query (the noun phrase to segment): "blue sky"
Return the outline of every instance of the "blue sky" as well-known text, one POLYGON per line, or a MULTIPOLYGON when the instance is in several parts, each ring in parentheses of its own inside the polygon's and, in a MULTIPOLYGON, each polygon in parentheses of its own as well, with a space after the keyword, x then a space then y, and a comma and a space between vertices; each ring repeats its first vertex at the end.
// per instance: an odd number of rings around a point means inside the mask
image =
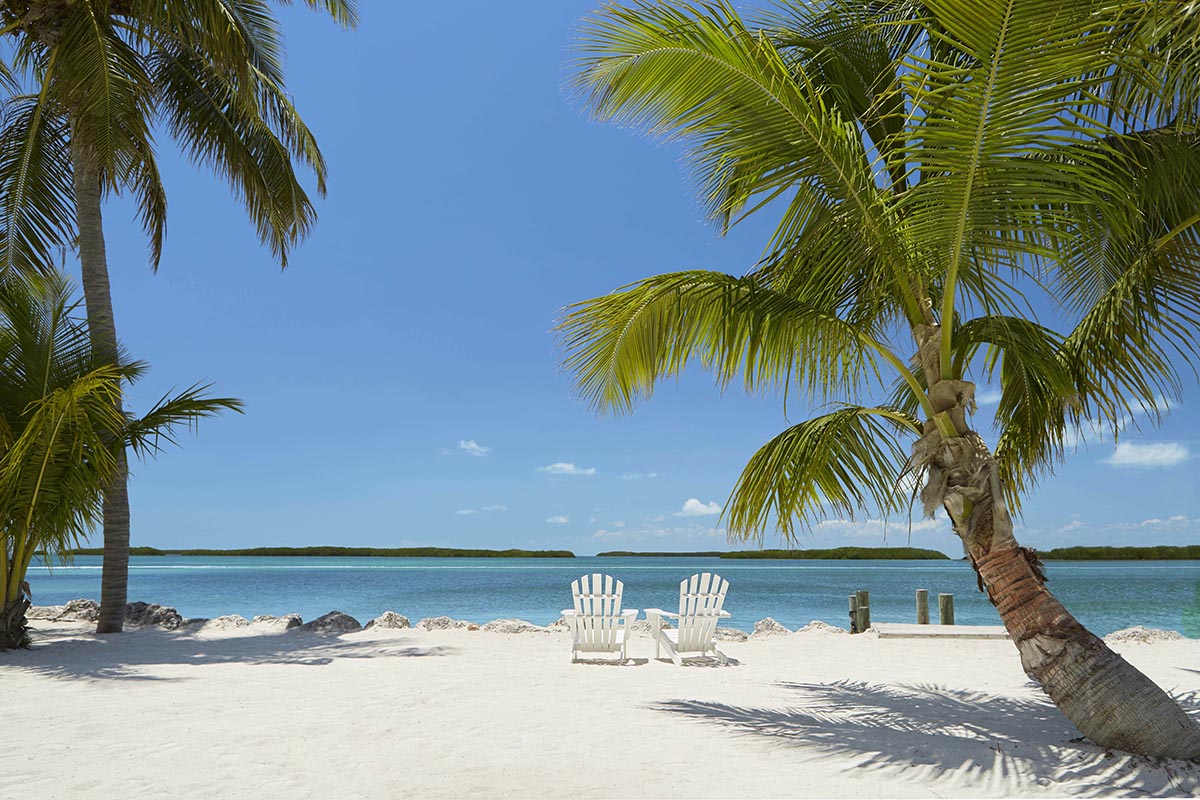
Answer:
MULTIPOLYGON (((348 545, 567 548, 583 555, 606 549, 721 549, 728 546, 715 516, 752 451, 808 409, 793 400, 785 418, 780 396, 722 392, 699 370, 667 383, 631 416, 599 418, 571 396, 568 378, 558 371, 552 326, 561 307, 657 272, 698 267, 740 273, 755 261, 774 221, 763 215, 721 240, 698 208, 677 150, 586 119, 563 89, 575 22, 594 2, 404 3, 364 0, 360 30, 348 34, 301 8, 285 10, 290 87, 330 162, 331 176, 316 232, 281 273, 223 182, 187 164, 164 138, 160 148, 171 208, 162 268, 153 276, 131 206, 116 199, 105 210, 118 332, 131 353, 154 366, 131 399, 142 409, 168 389, 204 380, 245 401, 247 414, 208 422, 180 448, 135 469, 131 490, 134 544, 169 547, 344 544, 348 545)), ((1163 427, 1080 451, 1028 498, 1019 536, 1026 545, 1194 543, 1200 530, 1194 381, 1163 427)), ((803 539, 806 546, 906 544, 907 523, 828 521, 803 539)), ((910 541, 954 554, 962 552, 944 521, 917 521, 910 541)))

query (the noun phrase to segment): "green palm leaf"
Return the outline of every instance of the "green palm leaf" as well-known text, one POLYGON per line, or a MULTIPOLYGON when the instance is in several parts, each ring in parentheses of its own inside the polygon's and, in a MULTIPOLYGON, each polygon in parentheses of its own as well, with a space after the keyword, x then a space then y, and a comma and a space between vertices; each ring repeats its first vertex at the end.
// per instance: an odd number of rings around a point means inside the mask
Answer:
POLYGON ((908 454, 901 437, 915 439, 921 429, 918 421, 898 409, 883 407, 868 408, 849 406, 790 427, 763 445, 751 458, 730 495, 725 514, 730 537, 758 541, 772 520, 785 540, 796 542, 796 524, 813 525, 833 513, 853 519, 868 507, 877 509, 886 515, 904 508, 902 479, 906 473, 908 454))
POLYGON ((768 385, 786 389, 793 385, 812 397, 823 398, 835 392, 852 394, 866 381, 879 379, 877 360, 880 351, 857 327, 841 320, 823 308, 805 305, 783 294, 764 288, 754 276, 739 278, 715 272, 693 271, 663 274, 626 287, 611 294, 570 306, 558 327, 566 356, 563 365, 575 375, 576 389, 596 409, 629 411, 639 398, 650 396, 658 379, 679 374, 692 358, 714 373, 722 386, 740 376, 747 388, 768 385))

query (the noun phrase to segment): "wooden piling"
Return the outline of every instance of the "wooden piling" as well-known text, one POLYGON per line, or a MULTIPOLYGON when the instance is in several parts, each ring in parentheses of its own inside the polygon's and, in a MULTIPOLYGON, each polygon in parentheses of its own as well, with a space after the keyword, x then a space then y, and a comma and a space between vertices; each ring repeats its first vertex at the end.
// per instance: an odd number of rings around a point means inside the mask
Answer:
POLYGON ((916 620, 917 624, 929 624, 929 615, 928 590, 924 589, 916 589, 916 620))
POLYGON ((954 625, 954 607, 953 594, 938 594, 938 600, 940 623, 943 625, 954 625))
POLYGON ((871 627, 870 614, 869 592, 866 590, 859 590, 856 595, 857 599, 857 624, 858 632, 865 632, 871 627))
POLYGON ((858 620, 857 613, 857 597, 854 593, 849 596, 849 631, 853 634, 858 632, 857 624, 858 620))

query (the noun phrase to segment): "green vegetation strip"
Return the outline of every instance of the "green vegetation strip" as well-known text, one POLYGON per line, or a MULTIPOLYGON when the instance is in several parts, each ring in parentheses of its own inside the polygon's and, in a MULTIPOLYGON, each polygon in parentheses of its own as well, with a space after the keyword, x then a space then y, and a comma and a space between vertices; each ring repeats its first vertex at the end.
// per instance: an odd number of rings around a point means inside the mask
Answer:
MULTIPOLYGON (((130 555, 147 556, 165 556, 172 555, 195 556, 297 556, 320 557, 383 557, 496 558, 575 558, 574 552, 562 550, 532 551, 515 549, 499 550, 441 548, 384 548, 315 546, 311 547, 266 547, 232 550, 200 549, 163 550, 150 547, 134 547, 130 549, 130 555)), ((87 548, 70 551, 70 555, 103 555, 102 548, 87 548)))
POLYGON ((1121 561, 1140 560, 1200 560, 1200 544, 1186 546, 1166 546, 1122 547, 1100 546, 1091 547, 1085 546, 1058 548, 1038 553, 1043 560, 1078 561, 1096 561, 1117 560, 1121 561))
POLYGON ((726 551, 705 551, 683 552, 644 552, 622 551, 609 551, 596 554, 599 557, 722 557, 728 554, 726 551))
POLYGON ((711 551, 681 552, 647 552, 613 551, 596 554, 602 557, 717 557, 725 559, 801 559, 824 560, 948 560, 949 557, 939 551, 907 547, 885 548, 843 547, 834 549, 741 551, 733 552, 711 551))

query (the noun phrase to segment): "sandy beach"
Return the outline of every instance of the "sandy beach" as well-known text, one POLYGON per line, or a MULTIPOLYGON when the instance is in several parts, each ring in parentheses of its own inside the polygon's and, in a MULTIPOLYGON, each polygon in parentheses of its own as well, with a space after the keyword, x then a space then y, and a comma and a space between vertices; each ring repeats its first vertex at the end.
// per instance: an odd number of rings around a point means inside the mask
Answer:
MULTIPOLYGON (((722 644, 733 666, 676 665, 655 659, 648 635, 633 636, 628 664, 570 663, 568 634, 373 629, 339 635, 304 632, 139 630, 97 638, 88 624, 38 621, 31 650, 0 654, 9 735, 0 755, 0 798, 266 797, 855 797, 1192 795, 1200 791, 1200 767, 1135 758, 1078 741, 1075 730, 1026 678, 1008 641, 898 640, 809 631, 722 644)), ((1116 644, 1122 655, 1194 709, 1200 708, 1200 640, 1116 644)))

